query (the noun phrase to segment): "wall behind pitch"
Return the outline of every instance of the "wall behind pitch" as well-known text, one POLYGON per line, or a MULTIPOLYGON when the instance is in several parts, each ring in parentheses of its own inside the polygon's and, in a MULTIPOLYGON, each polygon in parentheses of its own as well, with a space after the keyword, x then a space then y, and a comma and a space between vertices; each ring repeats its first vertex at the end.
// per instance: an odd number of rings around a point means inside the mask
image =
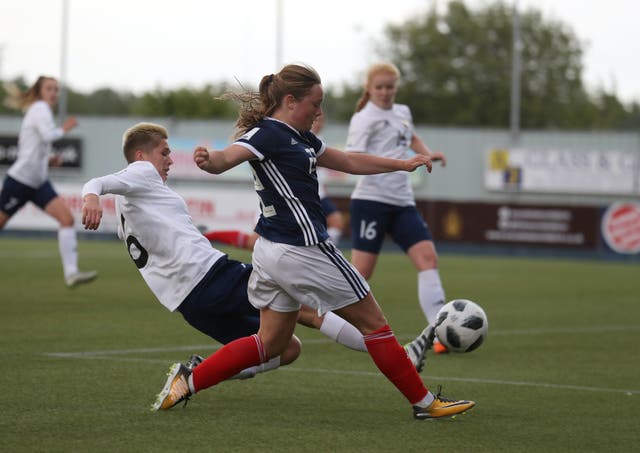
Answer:
MULTIPOLYGON (((435 163, 433 173, 416 178, 415 190, 417 198, 430 198, 442 200, 470 200, 600 205, 622 200, 632 200, 638 197, 632 197, 585 194, 574 195, 568 194, 529 193, 489 191, 484 186, 485 151, 495 148, 507 148, 511 147, 508 130, 494 129, 445 128, 420 126, 416 130, 432 150, 439 150, 445 153, 448 161, 446 168, 435 163)), ((81 138, 83 145, 83 164, 81 169, 51 169, 51 180, 82 183, 92 177, 116 171, 124 167, 126 163, 122 155, 121 140, 123 132, 130 126, 139 121, 152 121, 167 126, 172 139, 181 139, 223 146, 231 141, 233 132, 233 121, 217 120, 180 121, 164 118, 79 117, 79 126, 70 133, 69 137, 81 138)), ((550 147, 572 149, 612 149, 632 152, 640 155, 640 134, 625 132, 588 132, 527 131, 522 133, 518 146, 524 148, 550 147)), ((344 148, 348 125, 329 122, 321 136, 329 145, 344 148)), ((14 116, 0 116, 0 135, 18 134, 21 118, 14 116)), ((352 185, 350 180, 345 183, 329 184, 329 194, 344 195, 350 193, 352 185)), ((209 182, 172 179, 171 184, 207 188, 209 182)), ((215 183, 244 187, 244 181, 220 179, 215 183)), ((4 174, 6 167, 0 167, 0 175, 4 174)))
MULTIPOLYGON (((434 163, 433 173, 428 174, 421 169, 412 175, 416 197, 420 200, 465 203, 503 203, 507 205, 582 206, 602 209, 614 203, 638 201, 638 195, 536 193, 519 191, 489 190, 485 187, 485 158, 488 150, 512 147, 508 130, 436 127, 420 126, 416 130, 431 149, 444 152, 448 160, 446 168, 434 163)), ((176 155, 182 152, 182 165, 190 165, 189 155, 193 146, 200 142, 220 149, 232 140, 234 121, 218 120, 179 121, 168 118, 79 117, 79 126, 68 135, 81 140, 83 155, 81 168, 52 169, 50 174, 54 184, 63 184, 67 192, 79 191, 83 183, 93 177, 117 171, 126 166, 121 147, 122 134, 129 127, 139 121, 157 122, 167 127, 172 141, 185 146, 180 150, 172 144, 176 155)), ((530 149, 611 150, 627 152, 640 157, 640 134, 630 132, 526 131, 521 134, 517 147, 530 149)), ((181 178, 170 175, 169 182, 174 189, 207 198, 226 191, 246 191, 248 201, 253 190, 248 168, 231 175, 213 176, 208 174, 206 179, 181 178)), ((322 137, 329 145, 344 148, 348 125, 329 122, 322 133, 322 137)), ((354 179, 339 180, 328 183, 328 194, 343 200, 351 193, 354 179)), ((18 135, 21 116, 0 116, 0 135, 18 135)), ((0 178, 8 168, 0 166, 0 178)), ((238 219, 245 219, 246 215, 238 213, 238 219)), ((239 223, 237 227, 250 228, 239 223)))

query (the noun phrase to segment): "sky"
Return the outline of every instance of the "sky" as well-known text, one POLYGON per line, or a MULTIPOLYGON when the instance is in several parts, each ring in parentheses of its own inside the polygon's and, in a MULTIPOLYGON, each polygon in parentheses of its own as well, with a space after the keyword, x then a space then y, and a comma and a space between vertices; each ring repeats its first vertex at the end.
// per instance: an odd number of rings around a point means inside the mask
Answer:
MULTIPOLYGON (((140 93, 160 87, 166 89, 186 86, 201 87, 207 83, 238 80, 255 86, 263 75, 276 72, 282 63, 303 62, 311 65, 319 72, 325 86, 359 83, 368 65, 380 59, 375 49, 385 40, 384 29, 389 24, 400 24, 432 7, 445 8, 447 0, 325 0, 312 2, 307 0, 104 0, 68 0, 66 62, 63 56, 63 0, 1 0, 0 5, 0 80, 24 76, 29 83, 41 74, 53 75, 63 80, 75 90, 86 92, 103 87, 140 93), (276 24, 278 2, 282 4, 281 27, 276 24), (277 45, 277 29, 281 30, 281 47, 277 45)), ((583 44, 584 83, 590 91, 605 89, 616 94, 623 102, 640 101, 640 2, 632 0, 503 0, 508 6, 517 3, 521 11, 533 7, 542 12, 545 19, 565 23, 583 44)), ((490 0, 465 0, 471 9, 486 5, 490 0)))

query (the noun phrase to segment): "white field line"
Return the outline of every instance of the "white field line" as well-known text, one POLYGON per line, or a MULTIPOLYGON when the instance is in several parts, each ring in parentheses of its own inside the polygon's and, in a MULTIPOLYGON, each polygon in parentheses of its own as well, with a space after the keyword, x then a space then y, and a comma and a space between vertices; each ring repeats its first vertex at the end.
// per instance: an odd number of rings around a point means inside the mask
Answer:
MULTIPOLYGON (((427 381, 437 380, 463 382, 517 386, 536 387, 570 390, 613 393, 624 393, 628 395, 636 394, 640 394, 640 390, 612 388, 583 386, 523 381, 514 381, 490 379, 442 376, 426 375, 427 381)), ((326 369, 299 368, 294 366, 287 366, 280 369, 295 372, 335 374, 350 375, 375 376, 382 376, 379 372, 361 371, 353 371, 326 369)))
POLYGON ((493 331, 489 327, 489 334, 492 336, 496 335, 500 336, 507 335, 535 335, 558 334, 589 333, 602 333, 628 331, 635 331, 640 330, 640 325, 593 325, 595 326, 581 327, 568 327, 546 328, 521 329, 511 330, 503 330, 493 331))
MULTIPOLYGON (((435 380, 487 384, 516 386, 546 388, 579 391, 613 393, 622 393, 629 395, 640 394, 640 390, 583 386, 560 384, 532 382, 528 381, 516 381, 463 377, 440 376, 426 375, 427 381, 431 381, 435 380)), ((371 371, 338 370, 334 369, 312 368, 301 368, 294 365, 278 368, 283 371, 316 374, 320 373, 327 374, 356 376, 377 377, 383 377, 379 372, 371 371)), ((105 355, 96 355, 94 356, 83 353, 83 355, 75 355, 45 354, 54 357, 60 357, 90 360, 105 360, 122 362, 143 363, 152 363, 166 366, 169 360, 163 359, 156 359, 125 357, 117 357, 105 355)))
MULTIPOLYGON (((153 359, 141 357, 123 357, 124 355, 191 351, 215 351, 221 345, 203 344, 199 345, 185 345, 181 346, 111 350, 43 353, 47 357, 74 359, 105 360, 127 362, 168 364, 166 359, 153 359)), ((640 394, 640 390, 584 386, 525 381, 515 381, 466 377, 436 376, 428 376, 429 380, 438 380, 500 385, 533 387, 592 392, 621 393, 629 395, 640 394)), ((582 328, 567 328, 535 329, 504 331, 492 331, 490 335, 544 335, 552 333, 598 333, 616 331, 633 331, 638 330, 639 326, 595 326, 582 328)), ((302 368, 292 365, 280 368, 286 371, 302 373, 319 373, 358 376, 381 377, 381 373, 374 371, 361 371, 311 368, 302 368)), ((334 342, 327 339, 304 340, 304 344, 329 344, 334 342)))
MULTIPOLYGON (((140 348, 117 350, 82 351, 74 352, 58 352, 42 353, 47 356, 63 358, 93 358, 99 356, 128 355, 127 354, 181 351, 208 350, 214 351, 221 346, 217 344, 202 344, 200 345, 190 345, 163 347, 147 348, 140 348)), ((490 331, 490 336, 517 335, 540 335, 555 334, 578 333, 603 333, 621 331, 633 331, 640 330, 640 325, 606 325, 604 326, 550 328, 490 331)), ((302 342, 305 344, 327 344, 334 343, 334 341, 327 339, 307 339, 302 342)), ((399 335, 398 339, 413 339, 413 337, 406 335, 399 335)))

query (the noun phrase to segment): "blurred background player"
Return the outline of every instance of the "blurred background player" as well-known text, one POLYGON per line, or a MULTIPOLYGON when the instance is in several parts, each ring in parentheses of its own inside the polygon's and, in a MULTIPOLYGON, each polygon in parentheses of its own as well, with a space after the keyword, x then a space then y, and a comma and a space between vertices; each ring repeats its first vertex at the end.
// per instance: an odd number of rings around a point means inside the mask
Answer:
POLYGON ((52 77, 40 76, 34 84, 24 93, 14 86, 9 86, 8 106, 26 111, 20 129, 18 143, 18 155, 16 160, 7 172, 0 196, 0 228, 1 230, 12 216, 29 201, 57 220, 59 224, 58 235, 59 249, 62 261, 65 283, 70 287, 91 281, 97 277, 97 271, 80 272, 78 268, 77 240, 72 213, 62 198, 57 194, 48 178, 48 165, 58 166, 62 163, 59 156, 51 156, 52 142, 61 138, 78 124, 74 117, 66 118, 61 127, 55 125, 52 110, 57 105, 59 89, 57 80, 52 77))
POLYGON ((364 279, 329 239, 318 193, 315 166, 319 165, 349 173, 368 174, 400 170, 413 171, 422 166, 432 169, 430 158, 418 155, 405 160, 391 159, 360 153, 346 153, 327 146, 310 131, 314 121, 322 112, 323 89, 318 74, 309 66, 287 65, 279 73, 263 76, 258 92, 235 96, 242 100, 236 141, 222 151, 210 151, 198 146, 194 152, 194 159, 199 168, 217 175, 248 160, 254 171, 254 186, 261 200, 262 213, 255 231, 260 235, 253 250, 253 269, 249 282, 249 300, 261 313, 260 329, 257 334, 228 343, 191 371, 176 363, 172 368, 181 370, 170 376, 160 397, 163 405, 170 407, 194 393, 217 384, 244 368, 261 363, 278 354, 291 339, 302 303, 316 309, 320 315, 332 311, 353 324, 363 334, 368 351, 377 367, 411 404, 416 420, 455 415, 473 407, 473 401, 451 401, 431 393, 425 386, 402 346, 398 342, 364 279))
MULTIPOLYGON (((341 238, 344 226, 343 216, 327 193, 324 181, 325 175, 325 169, 318 168, 317 171, 319 194, 323 210, 325 213, 327 225, 327 232, 334 243, 338 245, 341 238)), ((252 250, 258 237, 257 233, 238 230, 212 230, 204 233, 205 237, 211 241, 236 247, 248 250, 252 250)), ((320 136, 321 131, 324 126, 324 115, 320 115, 315 121, 311 130, 315 135, 320 136)), ((260 216, 258 212, 256 219, 260 216)))
MULTIPOLYGON (((409 173, 404 171, 362 176, 351 195, 350 216, 352 239, 352 249, 351 262, 366 279, 370 279, 374 271, 383 242, 387 234, 397 243, 408 256, 418 271, 418 298, 420 306, 428 322, 433 326, 439 309, 445 304, 445 296, 438 270, 438 259, 431 232, 416 207, 409 173)), ((356 112, 350 120, 346 151, 400 159, 407 158, 410 150, 446 165, 445 156, 440 152, 432 152, 415 133, 410 110, 406 105, 394 104, 400 75, 396 66, 390 63, 379 63, 371 66, 367 73, 363 93, 356 106, 356 112)), ((432 346, 435 353, 447 352, 446 347, 436 340, 432 346)), ((429 342, 426 330, 422 341, 429 342)))

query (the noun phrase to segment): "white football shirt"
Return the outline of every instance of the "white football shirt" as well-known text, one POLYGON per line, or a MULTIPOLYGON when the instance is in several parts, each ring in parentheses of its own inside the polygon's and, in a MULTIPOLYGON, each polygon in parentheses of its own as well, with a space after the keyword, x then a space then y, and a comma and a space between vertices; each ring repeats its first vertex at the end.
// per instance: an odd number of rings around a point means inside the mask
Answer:
POLYGON ((14 179, 32 188, 39 188, 48 178, 49 155, 52 148, 51 143, 63 137, 64 133, 62 128, 56 127, 50 106, 43 100, 35 101, 28 109, 21 124, 18 143, 18 155, 16 160, 7 172, 14 179))
POLYGON ((209 242, 194 225, 184 199, 165 184, 155 168, 150 162, 137 161, 132 163, 122 171, 90 180, 83 186, 82 197, 89 193, 100 195, 109 193, 116 194, 116 213, 119 219, 118 236, 125 241, 130 255, 149 287, 163 305, 171 311, 175 310, 211 268, 224 254, 211 246, 209 242))
MULTIPOLYGON (((379 108, 373 102, 368 102, 363 109, 355 113, 351 118, 345 151, 357 151, 388 158, 407 159, 414 130, 410 110, 406 105, 394 104, 392 108, 387 110, 379 108)), ((352 199, 361 199, 381 202, 399 206, 408 206, 415 205, 413 190, 410 183, 410 173, 401 171, 387 173, 361 176, 351 196, 352 199)))

